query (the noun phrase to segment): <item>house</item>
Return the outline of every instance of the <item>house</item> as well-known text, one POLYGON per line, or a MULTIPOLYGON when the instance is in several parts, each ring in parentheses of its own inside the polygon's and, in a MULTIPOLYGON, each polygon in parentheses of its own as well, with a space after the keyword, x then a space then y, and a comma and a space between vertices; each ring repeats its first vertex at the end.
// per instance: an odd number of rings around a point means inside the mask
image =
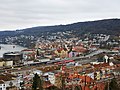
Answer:
POLYGON ((37 58, 37 54, 36 50, 32 49, 25 49, 21 51, 23 60, 24 63, 24 60, 35 60, 37 58))
MULTIPOLYGON (((4 52, 3 57, 5 60, 13 61, 14 66, 15 65, 20 63, 22 59, 22 54, 19 52, 7 52, 9 53, 5 53, 4 52)), ((11 61, 11 63, 12 63, 12 62, 11 61)))
POLYGON ((3 67, 4 65, 4 61, 0 60, 0 67, 3 67))
POLYGON ((6 90, 6 87, 3 80, 0 80, 0 90, 6 90))
POLYGON ((61 57, 59 58, 64 58, 68 57, 68 52, 66 48, 60 48, 56 50, 55 49, 55 54, 57 54, 57 56, 61 57))
MULTIPOLYGON (((20 83, 18 83, 18 81, 17 77, 9 73, 3 73, 5 74, 0 74, 0 90, 10 90, 10 89, 9 88, 13 88, 14 87, 15 88, 19 88, 20 87, 20 83)), ((12 90, 13 90, 15 89, 11 89, 12 90)), ((16 89, 17 90, 19 89, 16 89)))
POLYGON ((72 48, 72 53, 74 57, 81 55, 82 55, 88 51, 87 49, 82 46, 75 46, 73 47, 72 48))
POLYGON ((68 56, 69 58, 74 57, 75 57, 80 54, 81 53, 79 53, 75 51, 70 51, 69 53, 68 51, 68 56))
POLYGON ((4 64, 4 66, 13 66, 13 62, 15 61, 12 60, 6 60, 4 64))
POLYGON ((0 59, 0 67, 7 66, 13 66, 13 60, 9 59, 11 60, 4 59, 0 59))

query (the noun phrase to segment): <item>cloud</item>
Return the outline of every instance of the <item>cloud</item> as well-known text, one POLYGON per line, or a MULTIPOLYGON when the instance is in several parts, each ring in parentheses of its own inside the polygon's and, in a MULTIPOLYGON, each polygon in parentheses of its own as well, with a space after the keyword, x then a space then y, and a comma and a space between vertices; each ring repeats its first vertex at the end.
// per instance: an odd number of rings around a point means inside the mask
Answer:
POLYGON ((119 18, 120 16, 120 10, 119 5, 120 1, 118 0, 1 0, 0 3, 0 30, 12 29, 16 29, 29 27, 36 26, 49 25, 60 24, 73 23, 71 22, 85 21, 98 19, 107 18, 119 18))

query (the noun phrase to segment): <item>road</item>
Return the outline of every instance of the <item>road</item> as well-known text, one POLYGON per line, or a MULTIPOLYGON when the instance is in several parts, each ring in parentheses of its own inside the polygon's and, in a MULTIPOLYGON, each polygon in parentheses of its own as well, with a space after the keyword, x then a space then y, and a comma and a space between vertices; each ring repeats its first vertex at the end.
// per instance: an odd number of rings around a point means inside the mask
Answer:
POLYGON ((82 59, 89 58, 98 54, 105 52, 112 52, 109 50, 100 49, 98 50, 93 52, 87 55, 78 57, 67 58, 68 60, 71 59, 75 60, 78 59, 82 59))

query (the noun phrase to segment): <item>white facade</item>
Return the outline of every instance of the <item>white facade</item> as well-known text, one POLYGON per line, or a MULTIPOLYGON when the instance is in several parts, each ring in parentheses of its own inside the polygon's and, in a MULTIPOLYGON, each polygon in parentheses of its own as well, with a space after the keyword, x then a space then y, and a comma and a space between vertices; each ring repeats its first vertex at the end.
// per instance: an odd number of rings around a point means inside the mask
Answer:
POLYGON ((6 88, 9 87, 10 87, 10 83, 12 83, 12 87, 13 86, 19 87, 20 86, 16 78, 15 80, 7 81, 5 81, 6 88))
MULTIPOLYGON (((13 87, 14 86, 18 88, 20 87, 20 84, 18 79, 14 78, 12 78, 12 79, 7 81, 5 80, 1 80, 0 83, 0 90, 7 90, 8 87, 13 87)), ((7 77, 7 76, 6 75, 6 77, 7 77)))
POLYGON ((55 74, 53 73, 49 73, 48 77, 48 81, 49 79, 51 83, 54 84, 55 84, 55 74))
POLYGON ((1 85, 0 83, 0 90, 6 90, 6 86, 3 82, 1 85))
POLYGON ((31 60, 32 61, 26 61, 28 60, 24 61, 24 65, 31 64, 35 62, 31 60))
POLYGON ((106 64, 107 63, 109 58, 106 54, 104 57, 105 59, 106 64))
POLYGON ((7 87, 11 87, 10 86, 10 83, 13 83, 11 85, 14 86, 18 87, 19 89, 20 85, 21 84, 18 84, 17 80, 12 80, 10 81, 4 81, 4 83, 0 84, 0 90, 6 90, 7 87))
POLYGON ((40 62, 46 62, 51 60, 49 58, 45 58, 43 59, 39 59, 40 62))

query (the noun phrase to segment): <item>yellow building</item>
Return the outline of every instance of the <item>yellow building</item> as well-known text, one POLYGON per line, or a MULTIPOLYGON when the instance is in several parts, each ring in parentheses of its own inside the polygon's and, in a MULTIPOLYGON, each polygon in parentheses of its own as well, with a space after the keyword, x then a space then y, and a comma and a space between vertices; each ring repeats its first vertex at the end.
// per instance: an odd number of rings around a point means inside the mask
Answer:
POLYGON ((0 67, 3 67, 5 62, 4 61, 0 61, 0 67))
POLYGON ((13 66, 13 61, 5 61, 5 64, 3 65, 8 66, 13 66))
POLYGON ((63 49, 59 49, 61 50, 57 50, 56 49, 55 54, 57 54, 57 56, 61 57, 59 58, 64 58, 68 57, 68 51, 63 49))
POLYGON ((99 71, 95 72, 97 73, 97 77, 96 75, 97 80, 100 80, 100 72, 99 71))

